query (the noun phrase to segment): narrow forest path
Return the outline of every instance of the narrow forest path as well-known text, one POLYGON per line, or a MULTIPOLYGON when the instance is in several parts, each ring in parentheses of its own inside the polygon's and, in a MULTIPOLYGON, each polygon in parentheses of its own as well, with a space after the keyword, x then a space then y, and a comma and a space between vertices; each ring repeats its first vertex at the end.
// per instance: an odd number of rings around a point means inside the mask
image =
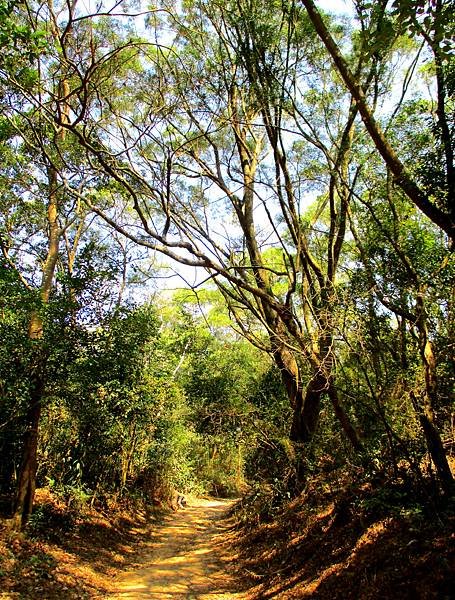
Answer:
POLYGON ((223 519, 234 501, 198 499, 184 509, 166 517, 164 523, 153 528, 151 542, 143 566, 119 576, 115 592, 107 597, 112 600, 137 599, 144 598, 152 600, 239 600, 247 597, 238 591, 239 585, 227 569, 229 562, 234 560, 223 551, 223 538, 227 527, 223 519))

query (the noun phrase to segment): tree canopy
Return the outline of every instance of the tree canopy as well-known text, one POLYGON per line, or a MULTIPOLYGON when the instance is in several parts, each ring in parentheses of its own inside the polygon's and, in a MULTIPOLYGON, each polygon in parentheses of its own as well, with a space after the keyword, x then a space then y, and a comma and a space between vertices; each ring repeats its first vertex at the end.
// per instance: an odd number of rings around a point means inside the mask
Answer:
POLYGON ((25 524, 31 513, 36 482, 94 498, 141 488, 152 495, 178 488, 230 493, 256 481, 279 481, 276 494, 301 490, 313 469, 350 460, 366 473, 380 471, 393 480, 405 474, 419 482, 434 468, 436 489, 448 494, 454 485, 448 459, 453 388, 454 96, 453 12, 446 1, 351 2, 349 15, 330 14, 323 3, 267 0, 158 2, 152 9, 141 3, 31 2, 0 2, 0 183, 2 194, 0 217, 0 329, 3 343, 0 352, 0 446, 6 459, 1 467, 1 489, 15 494, 14 522, 25 524), (160 263, 181 264, 182 291, 173 295, 159 284, 160 263), (277 458, 273 473, 264 468, 268 451, 277 458), (197 282, 190 286, 184 270, 197 268, 197 282))

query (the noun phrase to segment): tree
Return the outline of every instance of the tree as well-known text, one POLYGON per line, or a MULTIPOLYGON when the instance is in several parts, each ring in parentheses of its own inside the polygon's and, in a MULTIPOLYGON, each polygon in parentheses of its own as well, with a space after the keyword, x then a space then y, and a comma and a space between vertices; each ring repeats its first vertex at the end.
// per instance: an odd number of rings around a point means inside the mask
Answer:
POLYGON ((377 186, 374 193, 370 190, 368 198, 363 198, 362 203, 367 214, 362 210, 352 220, 351 225, 368 281, 370 292, 389 314, 393 314, 400 332, 400 344, 399 363, 406 372, 410 364, 419 358, 420 366, 417 377, 407 374, 407 394, 422 428, 428 449, 444 489, 449 493, 453 480, 435 417, 435 408, 441 405, 441 395, 437 378, 438 351, 435 346, 438 330, 442 325, 444 318, 438 311, 446 312, 448 299, 445 293, 447 287, 444 283, 450 275, 450 258, 442 243, 432 228, 423 224, 413 210, 393 187, 389 176, 385 186, 377 186), (416 340, 414 359, 411 358, 413 343, 408 338, 414 331, 416 340), (362 214, 362 225, 357 221, 362 214), (440 284, 440 293, 435 291, 440 284), (359 232, 360 227, 363 232, 361 238, 359 232), (375 255, 381 259, 380 265, 375 255))
MULTIPOLYGON (((450 56, 443 49, 450 39, 454 22, 448 3, 436 2, 433 8, 432 3, 420 2, 396 2, 395 7, 409 30, 422 35, 434 54, 436 67, 438 122, 444 153, 445 181, 442 189, 443 193, 436 203, 433 199, 433 195, 424 189, 412 174, 412 167, 405 167, 380 125, 375 119, 372 111, 368 105, 364 90, 346 61, 312 0, 302 0, 316 32, 324 44, 345 84, 357 105, 365 126, 371 138, 397 183, 414 204, 432 221, 442 229, 453 242, 455 238, 453 205, 455 205, 454 192, 453 127, 451 132, 448 121, 446 102, 451 100, 446 96, 447 87, 444 77, 443 60, 450 60, 450 56)), ((376 11, 374 3, 359 3, 358 7, 365 11, 376 11)), ((382 39, 378 38, 373 43, 381 43, 382 39)))
MULTIPOLYGON (((333 324, 330 316, 336 303, 335 279, 346 226, 346 216, 351 195, 348 166, 358 105, 352 102, 337 136, 332 133, 336 116, 316 93, 308 91, 318 74, 342 109, 343 101, 330 73, 321 66, 323 56, 314 41, 304 36, 309 28, 295 29, 299 15, 291 5, 267 21, 267 5, 259 2, 249 12, 210 4, 210 13, 204 3, 188 6, 188 20, 181 24, 182 53, 177 57, 163 49, 152 65, 153 81, 161 81, 161 92, 169 108, 159 114, 167 128, 157 124, 151 92, 145 102, 142 94, 136 105, 143 109, 141 119, 134 117, 134 129, 143 132, 134 138, 129 122, 115 114, 119 137, 130 140, 131 151, 107 165, 102 151, 95 152, 96 159, 129 192, 146 236, 137 237, 90 201, 90 206, 121 232, 137 242, 191 265, 203 266, 212 274, 233 308, 243 306, 261 321, 270 338, 268 343, 255 340, 276 358, 296 416, 291 435, 298 442, 310 442, 317 425, 321 396, 328 392, 343 426, 357 450, 362 446, 339 400, 333 377, 333 324), (288 163, 292 145, 283 132, 293 127, 294 140, 326 163, 330 224, 327 232, 321 231, 321 241, 328 235, 326 266, 314 255, 309 241, 314 235, 315 222, 304 228, 299 203, 307 183, 294 179, 288 163), (213 225, 211 208, 202 190, 205 184, 211 193, 227 197, 226 216, 233 214, 238 232, 223 246, 213 225), (256 204, 262 210, 274 245, 283 250, 278 269, 266 263, 253 216, 256 204), (333 122, 312 123, 308 107, 318 97, 322 112, 333 117, 333 122), (298 363, 302 358, 312 366, 307 389, 303 385, 298 363), (172 184, 200 177, 202 185, 176 189, 172 184), (201 36, 201 26, 217 32, 219 42, 211 47, 207 33, 201 36), (276 295, 271 280, 277 276, 287 289, 276 295), (142 122, 152 122, 157 127, 143 129, 142 122), (211 48, 206 62, 202 62, 202 53, 211 48), (270 148, 273 166, 264 157, 270 148), (149 172, 152 185, 144 179, 142 172, 149 172), (229 144, 234 144, 237 153, 230 155, 229 144), (191 33, 196 22, 197 38, 191 33), (312 75, 305 76, 303 64, 312 75)), ((358 75, 365 78, 365 87, 379 77, 386 52, 364 64, 364 44, 357 47, 358 75)), ((94 145, 79 132, 80 140, 90 152, 94 145)), ((323 197, 317 219, 325 205, 323 197)), ((293 151, 292 158, 304 156, 293 151)), ((378 25, 373 18, 369 27, 378 25)))
MULTIPOLYGON (((217 20, 208 24, 218 33, 222 47, 212 49, 208 65, 211 79, 203 78, 204 86, 199 93, 195 81, 181 80, 180 65, 185 58, 195 67, 195 53, 201 50, 194 38, 186 40, 194 47, 187 55, 183 54, 175 60, 164 52, 155 63, 156 76, 162 81, 168 78, 172 84, 166 97, 169 106, 183 106, 186 114, 184 123, 172 110, 166 118, 167 130, 163 136, 148 127, 143 131, 142 121, 134 119, 134 127, 143 133, 134 142, 129 122, 117 119, 120 135, 130 140, 135 151, 121 157, 129 166, 122 167, 121 162, 107 164, 101 151, 94 155, 128 191, 146 234, 152 241, 131 237, 137 241, 186 263, 203 266, 211 272, 227 297, 246 306, 264 325, 269 334, 268 350, 279 364, 296 416, 292 434, 295 441, 310 441, 316 427, 320 396, 326 391, 330 375, 323 374, 326 364, 299 334, 299 327, 290 305, 296 286, 296 273, 311 263, 312 276, 323 287, 330 288, 331 282, 322 283, 323 275, 312 257, 300 226, 295 196, 286 159, 279 146, 283 141, 279 128, 285 125, 280 120, 274 125, 270 121, 272 112, 279 119, 282 109, 273 96, 276 76, 285 80, 288 75, 285 65, 286 39, 278 33, 287 14, 273 20, 266 32, 272 31, 273 46, 264 49, 272 56, 276 51, 277 73, 261 84, 271 89, 261 89, 251 82, 251 74, 245 64, 261 58, 243 56, 237 46, 241 27, 248 29, 250 22, 245 14, 237 15, 235 26, 230 23, 229 13, 218 7, 217 20), (274 187, 257 171, 264 163, 265 140, 261 130, 264 126, 274 154, 275 168, 279 174, 276 192, 284 220, 290 228, 292 242, 299 253, 297 266, 270 213, 267 217, 278 247, 282 246, 284 259, 282 276, 288 276, 288 294, 279 298, 272 289, 269 273, 270 268, 264 261, 254 224, 253 211, 260 185, 274 187), (215 233, 207 228, 209 209, 194 187, 182 192, 191 196, 191 202, 186 205, 170 190, 171 181, 179 174, 182 181, 196 174, 227 197, 240 232, 244 239, 247 262, 237 252, 237 240, 229 239, 226 249, 219 245, 215 233), (299 378, 297 363, 288 347, 287 335, 297 340, 300 350, 313 360, 313 376, 306 394, 299 378), (158 185, 151 187, 140 174, 141 167, 149 171, 157 156, 162 156, 163 171, 153 173, 158 185), (157 232, 157 208, 164 212, 163 234, 157 232), (236 156, 229 159, 226 144, 229 137, 236 146, 236 156), (188 241, 171 241, 166 234, 180 232, 188 241), (184 250, 194 257, 186 258, 171 251, 173 247, 184 250), (234 191, 240 181, 244 190, 239 195, 234 191), (213 101, 215 88, 220 95, 218 104, 213 101), (158 183, 161 179, 166 188, 161 192, 158 183), (263 119, 264 125, 256 125, 255 118, 263 119), (191 131, 182 132, 186 121, 191 131), (121 174, 121 169, 128 173, 128 181, 121 174), (308 400, 303 415, 305 394, 308 400), (210 247, 210 253, 205 252, 204 245, 210 247), (267 93, 269 104, 264 104, 267 93)), ((333 221, 330 275, 333 279, 344 230, 345 218, 341 217, 339 225, 333 221)), ((358 448, 360 444, 338 400, 333 386, 329 386, 332 397, 347 433, 358 448)), ((337 160, 322 143, 330 161, 345 163, 346 145, 337 160)), ((343 185, 334 172, 331 190, 336 195, 343 185)), ((90 201, 90 206, 115 226, 109 215, 90 201)), ((353 118, 350 114, 344 135, 349 140, 353 118)), ((143 109, 152 121, 149 104, 141 99, 143 109)), ((94 146, 86 137, 81 140, 89 151, 94 146)), ((331 341, 328 337, 320 356, 325 356, 331 341)), ((259 33, 246 31, 254 43, 259 33)), ((258 201, 267 209, 264 195, 258 201)), ((207 51, 208 31, 203 36, 207 51)), ((322 330, 327 331, 328 323, 321 323, 322 330)), ((328 313, 325 308, 320 308, 320 315, 328 313)), ((313 140, 315 146, 321 145, 320 140, 313 140)), ((117 224, 118 231, 128 232, 117 224)), ((258 10, 264 10, 262 4, 258 2, 258 10)), ((198 65, 198 76, 204 77, 198 65)), ((263 68, 259 61, 255 69, 263 68)), ((190 11, 189 19, 196 18, 190 11)))
MULTIPOLYGON (((1 247, 4 259, 9 266, 17 270, 25 286, 39 290, 37 301, 30 315, 28 334, 33 350, 29 368, 29 403, 22 464, 20 470, 14 520, 16 526, 25 524, 32 509, 37 465, 38 431, 46 384, 46 368, 49 352, 44 336, 45 315, 54 287, 55 278, 64 242, 66 250, 66 265, 71 273, 80 240, 86 230, 87 211, 71 191, 78 192, 86 185, 87 166, 74 146, 74 138, 66 127, 78 107, 81 111, 96 111, 96 96, 91 93, 88 77, 81 81, 81 71, 102 82, 111 68, 109 58, 117 59, 118 48, 106 56, 98 56, 107 31, 103 24, 94 23, 96 15, 81 14, 76 3, 56 9, 50 1, 44 8, 31 3, 25 12, 18 8, 3 28, 11 30, 16 37, 17 55, 10 51, 2 62, 2 84, 5 89, 2 106, 5 148, 19 152, 6 167, 11 171, 5 176, 10 185, 16 185, 19 200, 13 198, 4 215, 4 228, 1 247), (38 215, 32 226, 19 222, 20 213, 31 215, 35 209, 38 215), (38 255, 38 262, 23 260, 23 250, 19 244, 38 255), (33 262, 41 277, 39 281, 30 276, 30 266, 33 262), (26 60, 21 53, 26 39, 32 41, 26 60), (19 166, 28 159, 32 159, 32 166, 22 174, 19 166), (89 34, 91 41, 90 47, 82 48, 79 41, 89 34), (73 102, 75 97, 80 101, 78 106, 73 102)), ((130 45, 117 37, 117 44, 122 50, 130 45)))
MULTIPOLYGON (((355 3, 357 17, 354 29, 321 16, 313 4, 256 0, 245 3, 197 0, 153 10, 148 19, 154 34, 153 44, 119 25, 113 11, 101 7, 96 14, 85 14, 75 6, 60 13, 50 7, 45 20, 52 44, 42 70, 52 75, 55 85, 26 89, 13 73, 8 84, 22 103, 15 110, 28 128, 27 144, 41 149, 45 168, 39 181, 50 199, 57 192, 57 209, 77 207, 74 232, 60 230, 59 238, 69 250, 64 261, 70 295, 77 296, 72 264, 79 238, 87 232, 86 209, 99 217, 116 232, 126 262, 128 243, 203 270, 221 293, 238 332, 275 360, 293 413, 290 435, 300 454, 310 455, 319 443, 321 408, 327 398, 360 463, 365 445, 357 430, 357 421, 365 416, 361 406, 348 393, 353 354, 349 349, 375 348, 371 363, 363 356, 362 397, 377 407, 391 448, 395 435, 371 382, 379 379, 381 359, 396 368, 392 354, 371 343, 363 344, 346 330, 346 322, 360 322, 371 339, 373 330, 365 324, 362 298, 375 283, 371 248, 378 247, 397 276, 401 314, 388 308, 386 293, 373 298, 368 306, 375 327, 381 320, 381 310, 395 314, 403 345, 411 348, 410 337, 418 335, 427 398, 434 393, 434 370, 429 359, 432 335, 425 298, 427 282, 416 269, 417 251, 407 252, 404 217, 394 207, 404 200, 396 186, 442 230, 451 236, 450 209, 451 178, 450 67, 443 45, 442 4, 415 22, 410 12, 381 3, 355 3), (405 30, 421 37, 434 56, 438 101, 432 114, 429 101, 412 86, 414 73, 422 62, 413 40, 405 47, 402 35, 405 30), (388 119, 374 116, 394 99, 398 69, 389 67, 391 59, 406 55, 407 64, 402 92, 388 119), (346 299, 347 281, 353 270, 364 288, 351 303, 346 299), (361 217, 372 221, 381 244, 363 234, 361 217), (423 130, 412 137, 406 115, 417 114, 423 130), (370 278, 358 276, 356 250, 370 278), (157 24, 159 16, 173 34, 163 37, 157 24), (436 165, 431 171, 425 165, 432 156, 436 165), (414 101, 407 99, 410 89, 417 95, 414 101), (378 148, 385 163, 375 160, 378 148), (328 50, 336 66, 326 62, 328 50), (419 154, 413 161, 411 149, 419 154)), ((421 421, 436 461, 436 437, 421 421)), ((383 318, 384 341, 393 337, 393 327, 383 318)), ((185 361, 186 345, 175 367, 177 376, 185 361)), ((173 417, 162 424, 164 433, 173 430, 173 417)), ((439 476, 448 479, 440 452, 439 476)), ((429 226, 414 217, 422 232, 429 226)), ((41 24, 41 12, 29 12, 41 24)), ((5 258, 13 259, 7 244, 5 258)))

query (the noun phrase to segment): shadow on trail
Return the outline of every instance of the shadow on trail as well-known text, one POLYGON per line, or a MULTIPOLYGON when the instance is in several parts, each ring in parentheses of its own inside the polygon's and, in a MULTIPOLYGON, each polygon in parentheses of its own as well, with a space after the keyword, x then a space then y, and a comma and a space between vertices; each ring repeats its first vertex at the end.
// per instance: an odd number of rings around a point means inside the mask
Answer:
POLYGON ((221 539, 225 528, 221 521, 232 501, 200 500, 195 505, 187 507, 184 511, 165 517, 164 522, 156 532, 152 539, 149 557, 142 567, 121 577, 114 595, 109 597, 113 600, 118 599, 147 598, 151 600, 182 599, 195 600, 242 599, 238 587, 227 571, 227 561, 223 555, 221 539))

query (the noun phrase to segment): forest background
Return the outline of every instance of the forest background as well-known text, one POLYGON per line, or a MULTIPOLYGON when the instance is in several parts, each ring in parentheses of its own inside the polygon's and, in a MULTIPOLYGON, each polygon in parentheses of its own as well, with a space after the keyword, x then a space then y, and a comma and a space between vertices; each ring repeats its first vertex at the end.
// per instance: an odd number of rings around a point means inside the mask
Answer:
POLYGON ((404 485, 407 491, 380 500, 405 504, 417 489, 432 497, 450 496, 454 484, 449 462, 453 448, 454 206, 454 15, 445 0, 353 1, 347 15, 325 13, 309 0, 184 1, 155 3, 13 2, 0 0, 0 24, 0 251, 0 494, 11 511, 13 528, 24 527, 31 518, 36 485, 49 488, 70 503, 103 503, 110 497, 168 498, 174 488, 184 492, 265 495, 272 509, 301 492, 313 475, 348 467, 361 481, 404 485), (174 293, 159 291, 165 261, 177 261, 184 289, 174 293))

